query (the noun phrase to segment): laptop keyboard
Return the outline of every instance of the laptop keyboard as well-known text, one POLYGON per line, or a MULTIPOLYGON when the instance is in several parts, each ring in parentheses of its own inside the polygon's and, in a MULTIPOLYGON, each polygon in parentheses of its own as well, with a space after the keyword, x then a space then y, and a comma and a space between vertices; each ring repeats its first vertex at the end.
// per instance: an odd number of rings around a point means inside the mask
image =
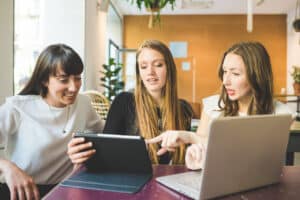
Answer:
POLYGON ((177 178, 179 179, 177 180, 178 184, 180 184, 194 188, 196 190, 200 190, 201 183, 200 174, 199 172, 189 172, 185 174, 180 174, 177 178))
POLYGON ((178 176, 176 178, 176 182, 179 184, 194 188, 196 190, 200 190, 201 183, 200 172, 185 172, 187 173, 178 174, 178 176))
POLYGON ((177 174, 171 175, 157 178, 157 181, 172 189, 181 193, 194 199, 198 199, 198 198, 200 194, 201 182, 202 184, 201 178, 202 174, 201 171, 190 171, 192 172, 188 172, 177 174))

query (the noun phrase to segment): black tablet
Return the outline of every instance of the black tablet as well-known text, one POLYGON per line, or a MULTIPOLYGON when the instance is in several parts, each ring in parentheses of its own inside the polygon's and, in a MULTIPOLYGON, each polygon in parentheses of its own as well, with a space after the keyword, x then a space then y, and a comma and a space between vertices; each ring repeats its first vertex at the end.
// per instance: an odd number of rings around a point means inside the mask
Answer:
POLYGON ((145 183, 152 178, 152 165, 150 160, 148 154, 145 142, 143 138, 139 136, 134 136, 97 133, 76 133, 74 137, 84 137, 86 141, 92 142, 94 150, 96 148, 96 153, 85 163, 86 169, 72 176, 60 184, 63 186, 110 191, 119 192, 134 193, 140 190, 145 183))
POLYGON ((140 136, 122 135, 113 134, 95 133, 76 133, 74 137, 84 137, 86 141, 93 143, 93 147, 96 151, 95 155, 86 162, 86 166, 88 170, 95 171, 109 171, 126 172, 143 173, 147 173, 152 172, 152 167, 144 139, 140 136))

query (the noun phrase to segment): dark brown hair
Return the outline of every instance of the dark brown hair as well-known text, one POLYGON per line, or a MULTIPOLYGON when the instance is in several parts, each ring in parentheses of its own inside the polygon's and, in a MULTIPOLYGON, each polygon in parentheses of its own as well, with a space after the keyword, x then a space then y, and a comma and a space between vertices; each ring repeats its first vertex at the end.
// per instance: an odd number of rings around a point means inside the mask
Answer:
POLYGON ((35 68, 32 75, 30 79, 23 89, 21 90, 20 95, 40 95, 43 97, 45 97, 48 91, 48 90, 44 83, 48 81, 50 75, 56 75, 57 70, 59 67, 68 75, 78 75, 82 73, 83 69, 83 63, 79 55, 70 47, 66 45, 62 44, 55 44, 49 46, 44 50, 42 52, 39 56, 37 60, 35 68))

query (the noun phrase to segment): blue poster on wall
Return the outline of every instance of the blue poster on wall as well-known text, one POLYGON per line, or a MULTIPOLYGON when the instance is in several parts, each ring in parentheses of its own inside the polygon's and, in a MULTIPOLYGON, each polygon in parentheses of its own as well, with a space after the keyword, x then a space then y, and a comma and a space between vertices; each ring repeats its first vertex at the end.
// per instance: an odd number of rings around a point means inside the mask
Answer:
POLYGON ((177 42, 173 41, 175 42, 170 42, 169 45, 171 52, 174 58, 186 58, 187 56, 187 42, 179 41, 181 42, 177 42))

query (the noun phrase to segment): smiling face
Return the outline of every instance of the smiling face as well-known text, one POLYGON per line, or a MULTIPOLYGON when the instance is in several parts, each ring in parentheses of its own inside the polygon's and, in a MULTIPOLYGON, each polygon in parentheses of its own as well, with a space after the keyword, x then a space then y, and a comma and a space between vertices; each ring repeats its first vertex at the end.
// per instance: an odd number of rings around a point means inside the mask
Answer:
POLYGON ((150 48, 143 48, 140 53, 138 57, 138 66, 140 77, 145 87, 152 97, 156 98, 154 99, 159 99, 161 96, 162 89, 163 89, 166 83, 167 69, 166 65, 165 60, 162 54, 159 52, 150 48))
POLYGON ((223 84, 230 100, 234 101, 236 100, 240 102, 250 102, 251 94, 251 87, 247 79, 247 74, 245 65, 242 59, 239 55, 232 53, 230 53, 226 55, 226 56, 223 63, 223 84))
POLYGON ((49 78, 48 82, 44 83, 45 87, 47 87, 47 91, 48 91, 45 97, 46 102, 50 105, 52 106, 59 107, 64 107, 66 106, 74 103, 76 99, 78 93, 81 86, 81 75, 67 75, 61 68, 59 66, 56 72, 56 75, 50 75, 49 78))

